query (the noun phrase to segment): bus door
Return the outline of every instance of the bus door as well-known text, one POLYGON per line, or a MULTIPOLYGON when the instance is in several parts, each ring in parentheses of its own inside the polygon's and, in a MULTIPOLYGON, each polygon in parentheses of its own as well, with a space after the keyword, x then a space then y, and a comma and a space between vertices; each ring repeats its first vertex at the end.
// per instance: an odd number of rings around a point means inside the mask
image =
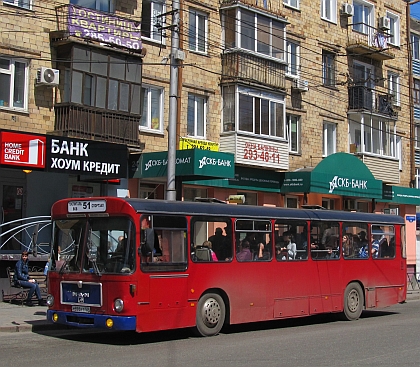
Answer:
POLYGON ((139 300, 138 304, 140 316, 138 322, 137 328, 142 331, 185 327, 188 323, 188 313, 184 311, 188 304, 188 276, 185 272, 187 265, 187 254, 186 217, 180 216, 152 215, 154 216, 142 216, 141 245, 141 270, 144 276, 139 283, 139 300), (149 316, 142 318, 141 314, 149 316))
POLYGON ((340 248, 339 244, 340 228, 338 222, 312 222, 311 229, 311 253, 314 284, 313 293, 310 301, 311 305, 311 313, 330 312, 341 310, 342 298, 340 283, 341 274, 340 269, 340 248))

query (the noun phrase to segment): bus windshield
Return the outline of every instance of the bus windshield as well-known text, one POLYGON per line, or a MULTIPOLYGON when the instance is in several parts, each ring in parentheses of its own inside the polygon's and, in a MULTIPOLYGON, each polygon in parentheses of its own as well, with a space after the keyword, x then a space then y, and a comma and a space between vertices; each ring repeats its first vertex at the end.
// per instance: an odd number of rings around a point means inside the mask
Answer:
POLYGON ((127 217, 119 216, 121 217, 81 218, 55 220, 53 223, 53 263, 52 270, 56 270, 62 272, 88 272, 100 274, 107 273, 133 273, 135 265, 135 235, 134 224, 127 217))

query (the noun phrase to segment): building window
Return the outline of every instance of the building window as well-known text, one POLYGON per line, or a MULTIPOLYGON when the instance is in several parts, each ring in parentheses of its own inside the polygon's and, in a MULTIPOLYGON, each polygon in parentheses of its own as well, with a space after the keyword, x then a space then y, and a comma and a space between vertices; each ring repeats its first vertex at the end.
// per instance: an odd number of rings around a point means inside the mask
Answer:
MULTIPOLYGON (((114 0, 70 0, 71 4, 80 6, 86 8, 110 13, 114 13, 114 0)), ((24 1, 26 0, 21 0, 24 1)))
POLYGON ((420 37, 417 35, 411 34, 411 41, 412 47, 413 59, 418 60, 420 59, 420 41, 419 43, 420 37))
POLYGON ((299 153, 300 151, 300 117, 295 115, 291 115, 287 114, 286 116, 287 122, 288 133, 289 147, 289 151, 293 153, 299 153))
POLYGON ((337 0, 321 0, 321 19, 322 19, 335 23, 337 22, 337 0))
POLYGON ((286 196, 285 199, 285 207, 290 208, 298 208, 299 206, 299 202, 298 197, 290 196, 286 196))
POLYGON ((336 124, 332 123, 324 122, 323 127, 323 155, 326 156, 336 153, 336 124))
POLYGON ((189 50, 203 53, 207 52, 207 23, 208 17, 206 14, 202 13, 190 8, 189 13, 189 50))
POLYGON ((322 198, 322 207, 326 209, 333 210, 335 209, 335 203, 334 199, 324 198, 322 198))
POLYGON ((187 127, 187 134, 190 136, 205 138, 206 137, 206 133, 205 129, 206 125, 207 101, 205 97, 198 96, 193 94, 189 94, 188 97, 187 127))
POLYGON ((8 108, 22 110, 27 110, 28 106, 28 83, 29 67, 27 61, 9 58, 0 56, 0 84, 3 86, 0 89, 0 108, 8 108))
POLYGON ((163 98, 164 92, 162 88, 160 88, 149 86, 142 86, 142 98, 143 102, 142 107, 142 116, 140 122, 140 127, 143 128, 161 132, 163 129, 163 98))
POLYGON ((361 116, 361 122, 354 120, 350 121, 349 127, 350 139, 350 144, 355 144, 359 152, 364 153, 368 153, 386 157, 399 158, 397 146, 396 126, 394 121, 382 120, 380 117, 363 114, 361 116))
POLYGON ((273 18, 238 7, 229 9, 224 12, 224 26, 223 24, 225 48, 240 48, 275 58, 284 60, 285 28, 286 24, 273 18))
POLYGON ((142 36, 154 40, 158 42, 165 43, 165 38, 163 33, 161 27, 163 27, 165 22, 165 17, 161 16, 166 10, 164 1, 154 0, 143 0, 142 5, 142 17, 141 28, 142 36))
POLYGON ((286 45, 287 55, 287 68, 286 72, 288 75, 298 77, 299 67, 299 45, 295 43, 288 41, 287 42, 287 47, 286 45))
POLYGON ((414 79, 413 92, 413 100, 414 104, 420 104, 420 79, 414 79))
POLYGON ((371 33, 373 29, 373 5, 367 2, 361 1, 357 1, 353 1, 354 12, 353 21, 352 20, 353 26, 353 30, 366 34, 371 33))
POLYGON ((387 12, 386 15, 390 20, 390 29, 388 32, 389 38, 388 36, 387 42, 395 46, 400 46, 400 18, 399 16, 389 12, 387 12))
MULTIPOLYGON (((420 189, 420 169, 416 168, 415 174, 416 180, 416 188, 419 189, 420 189)), ((417 225, 418 227, 418 224, 417 225)))
POLYGON ((415 147, 416 149, 420 149, 420 125, 418 124, 416 124, 415 127, 415 147))
POLYGON ((59 53, 60 59, 66 60, 71 54, 72 60, 76 60, 79 62, 73 62, 71 69, 65 69, 63 102, 75 103, 98 108, 124 112, 128 112, 132 114, 140 115, 141 97, 141 65, 138 58, 133 58, 125 55, 109 54, 108 52, 88 49, 81 46, 74 46, 71 52, 66 49, 63 54, 59 53))
POLYGON ((16 6, 20 8, 29 9, 27 10, 32 10, 32 0, 3 0, 4 3, 8 3, 7 4, 16 6))
POLYGON ((400 80, 399 75, 392 72, 388 72, 388 93, 391 97, 392 95, 391 102, 394 104, 398 106, 400 105, 400 80))
POLYGON ((328 86, 335 86, 336 82, 335 69, 335 63, 336 57, 335 53, 330 52, 323 50, 322 52, 322 56, 323 78, 323 85, 328 86))
POLYGON ((299 0, 283 0, 283 3, 288 6, 299 9, 299 0))
POLYGON ((233 119, 237 119, 238 123, 234 124, 238 131, 246 132, 259 135, 285 138, 285 116, 284 97, 280 95, 251 88, 241 87, 237 87, 235 95, 233 97, 234 89, 231 87, 223 87, 223 98, 224 102, 223 111, 223 120, 224 131, 233 131, 228 129, 233 119))

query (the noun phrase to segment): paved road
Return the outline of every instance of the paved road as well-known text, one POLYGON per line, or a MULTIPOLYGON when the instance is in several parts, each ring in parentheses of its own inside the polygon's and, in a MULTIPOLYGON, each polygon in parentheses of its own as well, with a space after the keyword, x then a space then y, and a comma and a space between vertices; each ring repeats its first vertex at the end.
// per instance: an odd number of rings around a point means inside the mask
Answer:
POLYGON ((360 320, 353 322, 338 321, 331 315, 230 327, 217 336, 209 338, 194 338, 188 330, 144 334, 128 333, 92 333, 59 330, 21 333, 0 333, 0 351, 2 366, 57 365, 64 367, 83 365, 93 367, 118 366, 177 367, 198 366, 202 367, 227 366, 237 367, 322 366, 418 366, 420 359, 420 321, 419 314, 420 300, 410 300, 409 302, 379 311, 364 312, 360 320))

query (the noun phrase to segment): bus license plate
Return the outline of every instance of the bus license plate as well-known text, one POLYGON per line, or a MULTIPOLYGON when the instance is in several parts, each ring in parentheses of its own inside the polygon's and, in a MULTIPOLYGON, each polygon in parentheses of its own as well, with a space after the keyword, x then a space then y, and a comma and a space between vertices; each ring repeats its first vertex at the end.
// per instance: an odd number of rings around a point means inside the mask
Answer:
POLYGON ((72 310, 73 312, 90 313, 90 307, 88 306, 72 306, 72 310))

